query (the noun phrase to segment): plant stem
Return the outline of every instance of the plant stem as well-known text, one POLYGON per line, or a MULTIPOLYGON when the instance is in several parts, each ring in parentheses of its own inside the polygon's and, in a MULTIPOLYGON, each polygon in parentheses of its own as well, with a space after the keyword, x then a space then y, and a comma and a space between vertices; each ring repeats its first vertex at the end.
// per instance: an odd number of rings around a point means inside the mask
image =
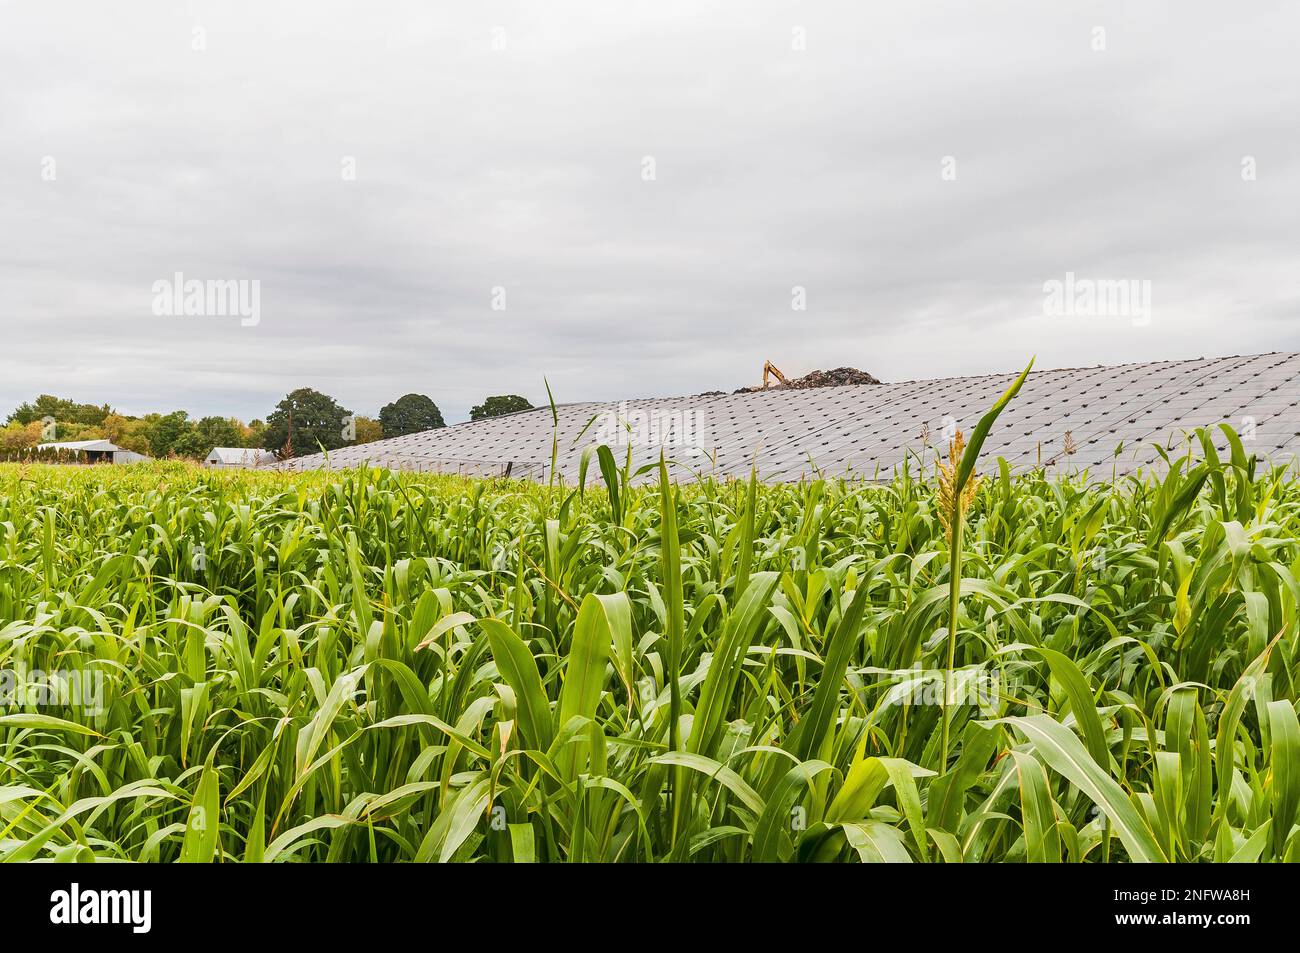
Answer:
POLYGON ((946 668, 944 678, 944 692, 942 718, 940 775, 947 772, 950 734, 951 682, 955 665, 957 630, 961 580, 963 515, 958 491, 954 500, 954 511, 951 522, 952 532, 949 569, 949 619, 946 668))

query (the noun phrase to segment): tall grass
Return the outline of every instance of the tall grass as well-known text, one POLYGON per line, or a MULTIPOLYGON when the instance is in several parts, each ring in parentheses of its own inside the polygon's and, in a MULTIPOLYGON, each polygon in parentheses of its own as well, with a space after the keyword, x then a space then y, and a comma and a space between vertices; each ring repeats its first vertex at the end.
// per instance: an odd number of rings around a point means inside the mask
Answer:
POLYGON ((907 472, 883 486, 820 480, 786 487, 742 483, 642 486, 607 461, 604 492, 374 471, 294 474, 212 473, 168 463, 122 469, 0 466, 0 692, 0 856, 7 860, 266 861, 1118 861, 1297 860, 1300 739, 1295 709, 1300 487, 1288 474, 1259 467, 1234 437, 1222 456, 1207 435, 1164 471, 1111 484, 990 467, 968 507, 956 574, 932 474, 907 472), (85 673, 103 690, 98 705, 32 688, 51 673, 85 673))

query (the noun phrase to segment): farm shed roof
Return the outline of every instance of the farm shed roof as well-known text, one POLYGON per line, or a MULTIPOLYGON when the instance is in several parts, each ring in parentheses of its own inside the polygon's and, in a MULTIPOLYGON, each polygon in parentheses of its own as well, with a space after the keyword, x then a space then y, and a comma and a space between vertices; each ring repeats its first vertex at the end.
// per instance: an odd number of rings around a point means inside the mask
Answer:
POLYGON ((74 451, 109 452, 117 452, 123 449, 105 439, 94 439, 90 440, 44 443, 39 445, 39 449, 50 449, 74 451))
MULTIPOLYGON (((593 443, 610 443, 621 466, 630 442, 634 467, 657 460, 665 439, 667 455, 700 475, 747 477, 752 462, 766 481, 792 481, 817 473, 829 476, 886 477, 906 459, 922 453, 928 462, 946 443, 949 424, 969 431, 1017 375, 1006 374, 779 391, 562 405, 558 410, 558 467, 565 481, 576 482, 582 450, 593 443)), ((1246 451, 1280 463, 1291 461, 1300 445, 1300 353, 1270 354, 1034 371, 989 435, 982 459, 985 470, 1000 456, 1019 468, 1042 462, 1056 469, 1088 469, 1097 476, 1126 473, 1161 461, 1154 444, 1177 450, 1193 428, 1227 422, 1243 435, 1246 451)), ((551 408, 542 408, 293 459, 278 466, 293 469, 355 466, 364 461, 393 468, 498 474, 544 478, 550 468, 553 428, 551 408)), ((1215 445, 1226 451, 1227 438, 1216 430, 1215 445)), ((687 469, 675 468, 680 479, 690 479, 687 469)), ((593 464, 587 479, 600 478, 593 464)))
POLYGON ((275 460, 275 455, 269 451, 256 448, 226 447, 214 447, 206 457, 204 462, 250 467, 262 465, 275 460))

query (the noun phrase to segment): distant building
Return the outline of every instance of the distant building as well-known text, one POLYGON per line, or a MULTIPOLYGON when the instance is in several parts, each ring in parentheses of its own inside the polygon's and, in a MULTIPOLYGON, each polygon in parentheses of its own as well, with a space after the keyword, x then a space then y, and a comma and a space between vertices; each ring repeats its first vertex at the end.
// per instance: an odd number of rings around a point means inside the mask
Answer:
POLYGON ((39 450, 53 450, 79 454, 84 457, 84 462, 93 464, 98 463, 125 464, 149 461, 150 457, 119 447, 106 439, 45 443, 38 446, 39 450))
POLYGON ((203 461, 205 466, 212 468, 254 468, 277 462, 275 454, 267 450, 248 448, 216 447, 207 456, 203 461))

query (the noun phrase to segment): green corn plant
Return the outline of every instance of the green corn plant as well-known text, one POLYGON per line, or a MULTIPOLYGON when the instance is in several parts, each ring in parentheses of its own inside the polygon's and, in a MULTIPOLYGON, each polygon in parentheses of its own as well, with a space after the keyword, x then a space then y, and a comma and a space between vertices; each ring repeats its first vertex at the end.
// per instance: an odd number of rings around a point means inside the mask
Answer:
POLYGON ((1028 365, 976 425, 969 443, 965 444, 963 434, 959 430, 951 443, 947 467, 940 467, 937 505, 941 520, 949 536, 949 605, 947 646, 940 751, 940 770, 947 771, 952 700, 951 695, 953 673, 955 666, 961 584, 964 516, 973 499, 978 479, 975 470, 983 443, 997 418, 1018 392, 1031 371, 1034 362, 1032 358, 1028 365))

